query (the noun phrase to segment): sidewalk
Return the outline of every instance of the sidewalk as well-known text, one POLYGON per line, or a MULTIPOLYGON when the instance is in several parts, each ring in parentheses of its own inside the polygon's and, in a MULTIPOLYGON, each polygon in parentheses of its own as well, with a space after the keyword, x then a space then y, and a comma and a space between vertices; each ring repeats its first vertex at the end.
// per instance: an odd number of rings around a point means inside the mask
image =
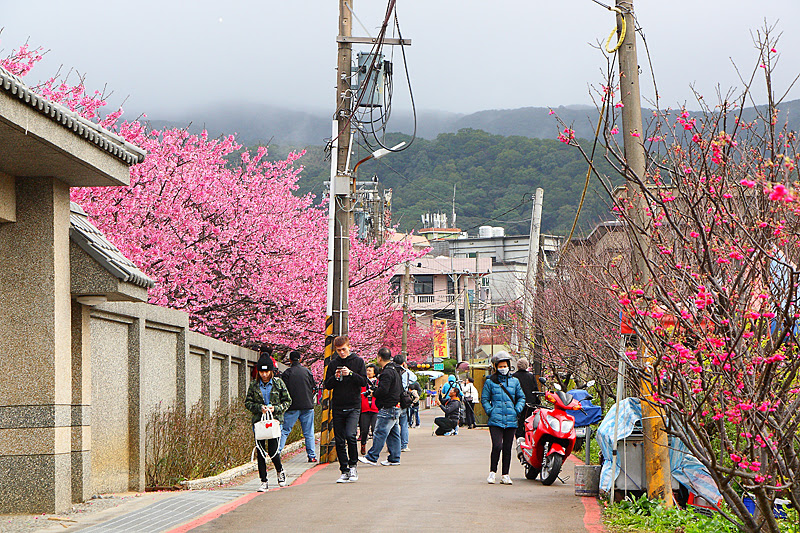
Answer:
POLYGON ((432 420, 439 410, 421 412, 423 426, 410 430, 410 451, 402 454, 401 465, 396 467, 374 467, 359 463, 359 482, 335 484, 339 472, 335 465, 316 472, 302 485, 261 495, 191 531, 198 532, 239 531, 354 531, 358 532, 395 531, 405 529, 439 531, 448 527, 464 531, 522 531, 548 533, 600 532, 599 508, 574 494, 574 461, 567 461, 561 474, 568 481, 545 488, 540 481, 526 481, 519 461, 513 457, 510 472, 514 485, 490 485, 485 481, 489 470, 490 438, 487 429, 461 430, 457 437, 435 437, 431 435, 432 420))
MULTIPOLYGON (((90 524, 79 524, 63 531, 80 531, 84 533, 138 533, 167 531, 206 514, 245 495, 257 493, 260 483, 258 476, 253 479, 237 486, 207 490, 182 491, 168 495, 156 502, 113 518, 104 520, 100 516, 90 524)), ((308 470, 319 463, 308 463, 305 448, 301 447, 292 457, 283 462, 287 477, 287 484, 291 484, 308 470)), ((270 467, 268 474, 270 489, 278 489, 275 471, 270 467)))

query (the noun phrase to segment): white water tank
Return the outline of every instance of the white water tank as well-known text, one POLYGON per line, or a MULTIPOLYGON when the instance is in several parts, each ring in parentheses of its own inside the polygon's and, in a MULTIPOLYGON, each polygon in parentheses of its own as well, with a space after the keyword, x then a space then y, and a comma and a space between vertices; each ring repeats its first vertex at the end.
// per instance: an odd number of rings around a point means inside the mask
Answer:
POLYGON ((480 226, 479 229, 479 237, 482 238, 488 238, 492 237, 492 232, 493 228, 490 226, 480 226))
POLYGON ((505 229, 502 227, 493 227, 492 230, 492 237, 504 237, 505 235, 505 229))

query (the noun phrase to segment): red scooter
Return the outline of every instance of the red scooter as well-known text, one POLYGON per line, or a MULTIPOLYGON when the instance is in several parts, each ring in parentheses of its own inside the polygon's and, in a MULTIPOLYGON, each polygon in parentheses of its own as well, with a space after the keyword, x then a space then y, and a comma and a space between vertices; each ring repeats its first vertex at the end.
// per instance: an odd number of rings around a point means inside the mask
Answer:
MULTIPOLYGON (((532 480, 541 475, 541 480, 544 485, 551 485, 558 477, 564 461, 571 453, 576 442, 575 419, 566 411, 582 409, 581 404, 569 394, 564 392, 556 385, 556 392, 537 393, 544 395, 547 400, 553 404, 553 408, 549 409, 539 406, 531 406, 534 410, 532 415, 525 420, 525 437, 517 439, 517 455, 525 471, 525 477, 532 480)), ((544 379, 540 378, 541 383, 545 383, 544 379)))

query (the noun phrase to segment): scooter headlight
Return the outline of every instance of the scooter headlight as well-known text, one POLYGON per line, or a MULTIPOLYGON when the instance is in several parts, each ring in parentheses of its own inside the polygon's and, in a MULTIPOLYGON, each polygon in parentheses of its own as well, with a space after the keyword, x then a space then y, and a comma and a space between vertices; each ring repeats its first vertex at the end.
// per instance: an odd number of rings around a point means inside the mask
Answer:
POLYGON ((561 431, 560 426, 560 421, 556 418, 551 415, 547 415, 546 418, 548 425, 554 430, 558 432, 560 432, 561 431))
POLYGON ((567 433, 571 431, 573 427, 574 423, 573 421, 569 420, 565 420, 561 422, 561 432, 563 433, 567 433))

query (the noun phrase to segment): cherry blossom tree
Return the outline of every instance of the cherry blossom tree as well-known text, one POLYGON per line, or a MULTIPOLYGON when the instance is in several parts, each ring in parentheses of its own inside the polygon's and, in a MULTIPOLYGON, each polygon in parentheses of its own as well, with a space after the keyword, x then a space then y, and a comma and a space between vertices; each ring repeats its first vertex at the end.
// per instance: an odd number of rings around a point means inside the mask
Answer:
MULTIPOLYGON (((619 268, 625 261, 610 264, 607 272, 614 282, 618 311, 625 315, 641 341, 641 353, 632 349, 627 353, 634 376, 651 384, 667 426, 709 470, 726 503, 725 515, 746 531, 780 531, 771 509, 778 494, 800 505, 800 435, 800 398, 797 295, 800 236, 800 176, 797 168, 800 157, 797 134, 779 121, 783 98, 772 85, 772 73, 779 56, 773 28, 767 27, 755 34, 760 57, 741 94, 722 94, 714 105, 697 93, 698 112, 657 108, 641 138, 648 152, 646 175, 633 175, 627 182, 635 197, 616 193, 608 186, 615 212, 624 225, 631 247, 641 255, 649 283, 642 284, 632 271, 619 268), (768 104, 754 108, 751 90, 758 76, 764 79, 768 104), (743 491, 753 494, 760 514, 751 517, 742 502, 743 491)), ((617 108, 610 105, 605 137, 607 159, 621 175, 632 175, 617 140, 622 135, 639 133, 619 131, 617 108)), ((613 90, 603 88, 602 98, 613 99, 613 90)), ((581 146, 566 133, 563 141, 581 146)))
MULTIPOLYGON (((45 97, 62 104, 147 151, 145 161, 132 167, 130 187, 72 189, 72 199, 83 206, 90 218, 120 250, 157 283, 149 292, 150 303, 187 311, 192 329, 224 340, 247 346, 268 345, 302 350, 311 362, 320 357, 323 350, 326 288, 327 228, 325 206, 315 204, 315 197, 296 195, 302 153, 291 153, 286 160, 269 161, 267 149, 243 150, 232 135, 212 140, 205 131, 197 135, 180 128, 156 130, 139 121, 121 120, 122 108, 101 117, 107 98, 99 92, 88 93, 82 78, 76 85, 66 77, 55 76, 33 87, 45 97)), ((374 352, 384 342, 392 310, 389 283, 395 265, 419 255, 407 241, 389 241, 381 246, 356 240, 353 233, 350 263, 350 333, 354 347, 363 353, 374 352)), ((12 52, 1 65, 19 76, 27 75, 43 53, 26 45, 12 52)))

